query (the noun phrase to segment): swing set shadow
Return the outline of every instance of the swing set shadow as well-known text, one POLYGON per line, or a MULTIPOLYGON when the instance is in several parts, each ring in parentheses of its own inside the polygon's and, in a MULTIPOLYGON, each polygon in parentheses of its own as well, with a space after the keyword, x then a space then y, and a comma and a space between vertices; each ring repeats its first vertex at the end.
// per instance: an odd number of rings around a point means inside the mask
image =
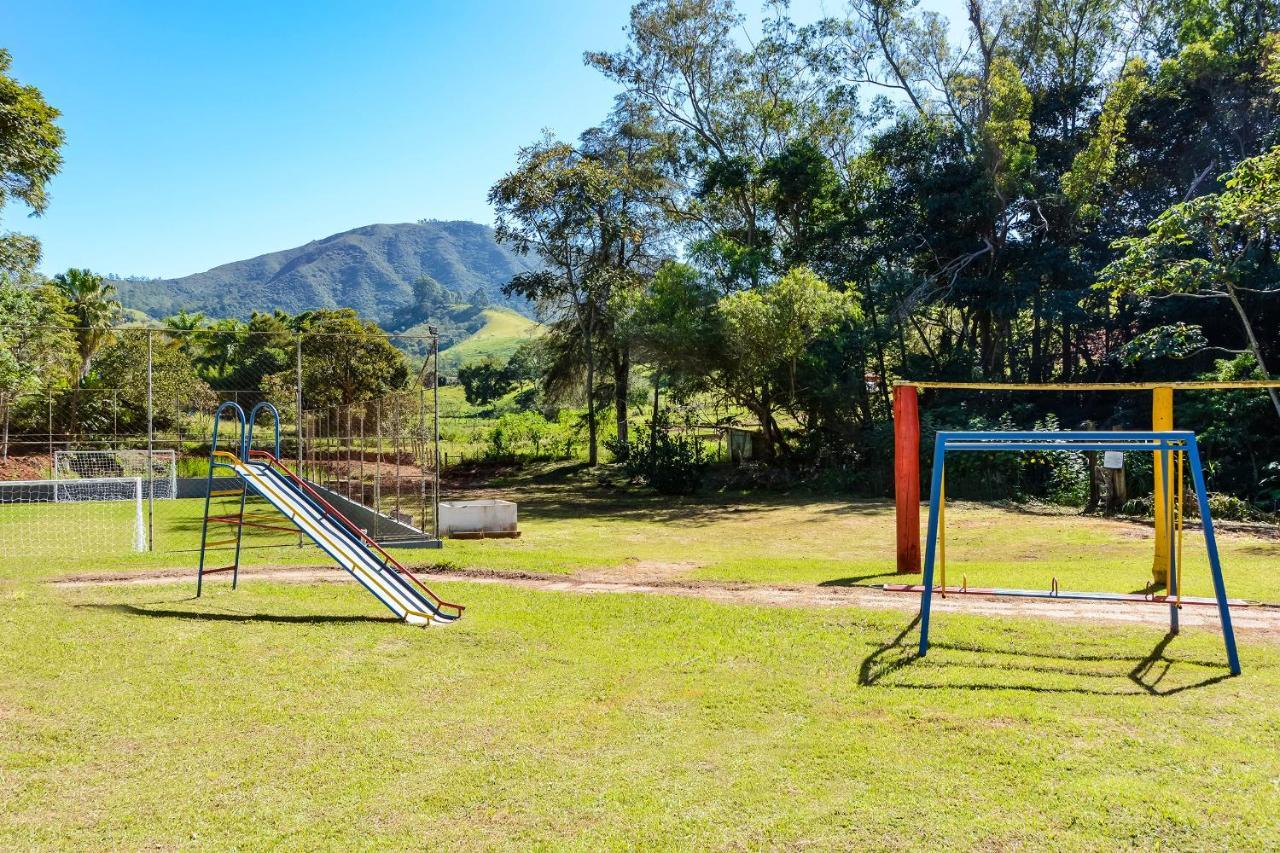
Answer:
POLYGON ((1168 650, 1177 634, 1166 631, 1147 654, 1074 654, 993 647, 975 643, 932 642, 931 648, 951 653, 932 657, 920 656, 915 638, 922 619, 918 613, 891 640, 876 647, 860 664, 858 679, 859 686, 907 690, 969 690, 1121 696, 1145 695, 1163 697, 1208 687, 1233 677, 1226 671, 1190 682, 1173 683, 1171 676, 1190 667, 1217 668, 1221 663, 1191 658, 1171 657, 1168 650), (994 668, 1004 673, 1026 673, 1027 683, 955 680, 951 672, 979 668, 994 668), (1045 685, 1031 680, 1044 675, 1082 679, 1088 682, 1078 685, 1045 685), (1126 672, 1107 668, 1105 664, 1131 663, 1126 672), (1006 658, 998 663, 991 663, 987 656, 1006 658), (979 660, 962 659, 965 654, 983 657, 979 660))

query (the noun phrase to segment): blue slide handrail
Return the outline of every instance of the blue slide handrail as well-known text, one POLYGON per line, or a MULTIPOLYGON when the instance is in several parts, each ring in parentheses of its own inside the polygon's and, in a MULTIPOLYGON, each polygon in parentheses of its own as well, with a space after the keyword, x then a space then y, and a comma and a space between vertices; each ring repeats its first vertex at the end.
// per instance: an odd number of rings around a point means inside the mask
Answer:
POLYGON ((244 452, 240 454, 241 458, 247 461, 249 453, 253 446, 253 431, 256 425, 259 412, 265 409, 272 415, 274 432, 273 436, 272 455, 278 458, 280 454, 280 415, 278 409, 271 403, 267 401, 261 401, 252 408, 248 417, 247 428, 247 434, 244 447, 244 452))

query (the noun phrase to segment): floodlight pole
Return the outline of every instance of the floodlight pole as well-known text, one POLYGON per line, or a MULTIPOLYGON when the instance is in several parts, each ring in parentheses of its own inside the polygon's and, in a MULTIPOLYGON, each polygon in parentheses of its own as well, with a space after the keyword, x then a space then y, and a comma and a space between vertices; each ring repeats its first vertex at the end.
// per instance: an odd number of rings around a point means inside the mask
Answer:
POLYGON ((154 414, 153 391, 153 331, 148 328, 147 337, 147 423, 148 447, 147 451, 148 485, 147 545, 147 551, 154 551, 154 414))

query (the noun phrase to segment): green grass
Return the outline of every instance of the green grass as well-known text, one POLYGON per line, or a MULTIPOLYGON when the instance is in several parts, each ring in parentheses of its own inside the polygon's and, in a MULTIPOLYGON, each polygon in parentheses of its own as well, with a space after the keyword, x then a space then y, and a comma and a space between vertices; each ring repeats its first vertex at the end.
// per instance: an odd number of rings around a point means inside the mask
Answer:
POLYGON ((648 847, 800 846, 839 847, 1267 847, 1280 833, 1280 648, 1245 643, 1243 677, 1223 680, 1219 638, 1192 632, 1166 644, 1156 632, 947 616, 929 659, 913 658, 909 617, 899 614, 737 607, 666 597, 568 595, 453 583, 441 592, 471 604, 465 619, 446 630, 415 630, 381 618, 354 585, 287 586, 257 581, 195 601, 179 586, 52 589, 14 580, 8 571, 0 585, 0 845, 7 847, 505 846, 648 847))
MULTIPOLYGON (((0 559, 0 848, 175 847, 711 847, 1266 848, 1280 841, 1280 646, 1241 636, 1242 677, 1226 678, 1220 636, 1193 629, 1172 640, 1151 629, 945 615, 935 623, 930 657, 914 657, 915 621, 905 613, 725 605, 676 596, 575 595, 459 581, 440 585, 439 594, 469 606, 463 620, 444 630, 421 630, 396 623, 355 583, 292 585, 249 577, 235 593, 221 577, 196 601, 190 584, 58 587, 41 582, 70 572, 194 565, 201 501, 157 501, 158 552, 150 554, 80 552, 0 559)), ((892 509, 886 504, 736 495, 677 500, 609 489, 567 467, 505 484, 521 504, 523 539, 447 543, 443 552, 402 552, 412 562, 545 571, 626 570, 638 561, 677 563, 693 577, 806 584, 880 581, 892 564, 892 509)), ((952 514, 954 560, 989 582, 1045 583, 1048 572, 1113 589, 1144 578, 1151 532, 1136 525, 957 504, 952 514)), ((1275 543, 1230 536, 1223 543, 1231 593, 1276 600, 1275 543)), ((250 533, 247 563, 321 563, 323 556, 287 535, 250 533)), ((72 542, 92 540, 86 525, 48 516, 36 533, 72 542)))
POLYGON ((540 326, 534 321, 510 309, 502 308, 486 308, 482 312, 486 322, 478 331, 459 343, 441 352, 441 370, 454 371, 468 363, 491 358, 504 363, 521 344, 540 333, 540 326))

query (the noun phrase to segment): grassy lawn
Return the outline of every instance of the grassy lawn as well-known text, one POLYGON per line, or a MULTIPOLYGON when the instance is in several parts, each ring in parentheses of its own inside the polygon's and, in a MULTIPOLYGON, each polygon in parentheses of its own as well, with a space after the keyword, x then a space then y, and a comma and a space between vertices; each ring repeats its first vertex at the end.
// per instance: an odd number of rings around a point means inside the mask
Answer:
POLYGON ((1280 647, 1245 643, 1243 677, 1223 679, 1220 640, 1211 633, 1189 633, 1169 643, 1152 631, 947 616, 929 658, 914 660, 912 622, 903 614, 730 606, 664 596, 577 596, 457 582, 441 591, 471 604, 465 620, 445 630, 412 629, 383 619, 355 585, 294 586, 257 581, 234 593, 220 588, 199 602, 179 586, 51 588, 3 572, 0 595, 0 847, 352 846, 669 847, 812 845, 824 847, 1267 847, 1280 839, 1280 647))

